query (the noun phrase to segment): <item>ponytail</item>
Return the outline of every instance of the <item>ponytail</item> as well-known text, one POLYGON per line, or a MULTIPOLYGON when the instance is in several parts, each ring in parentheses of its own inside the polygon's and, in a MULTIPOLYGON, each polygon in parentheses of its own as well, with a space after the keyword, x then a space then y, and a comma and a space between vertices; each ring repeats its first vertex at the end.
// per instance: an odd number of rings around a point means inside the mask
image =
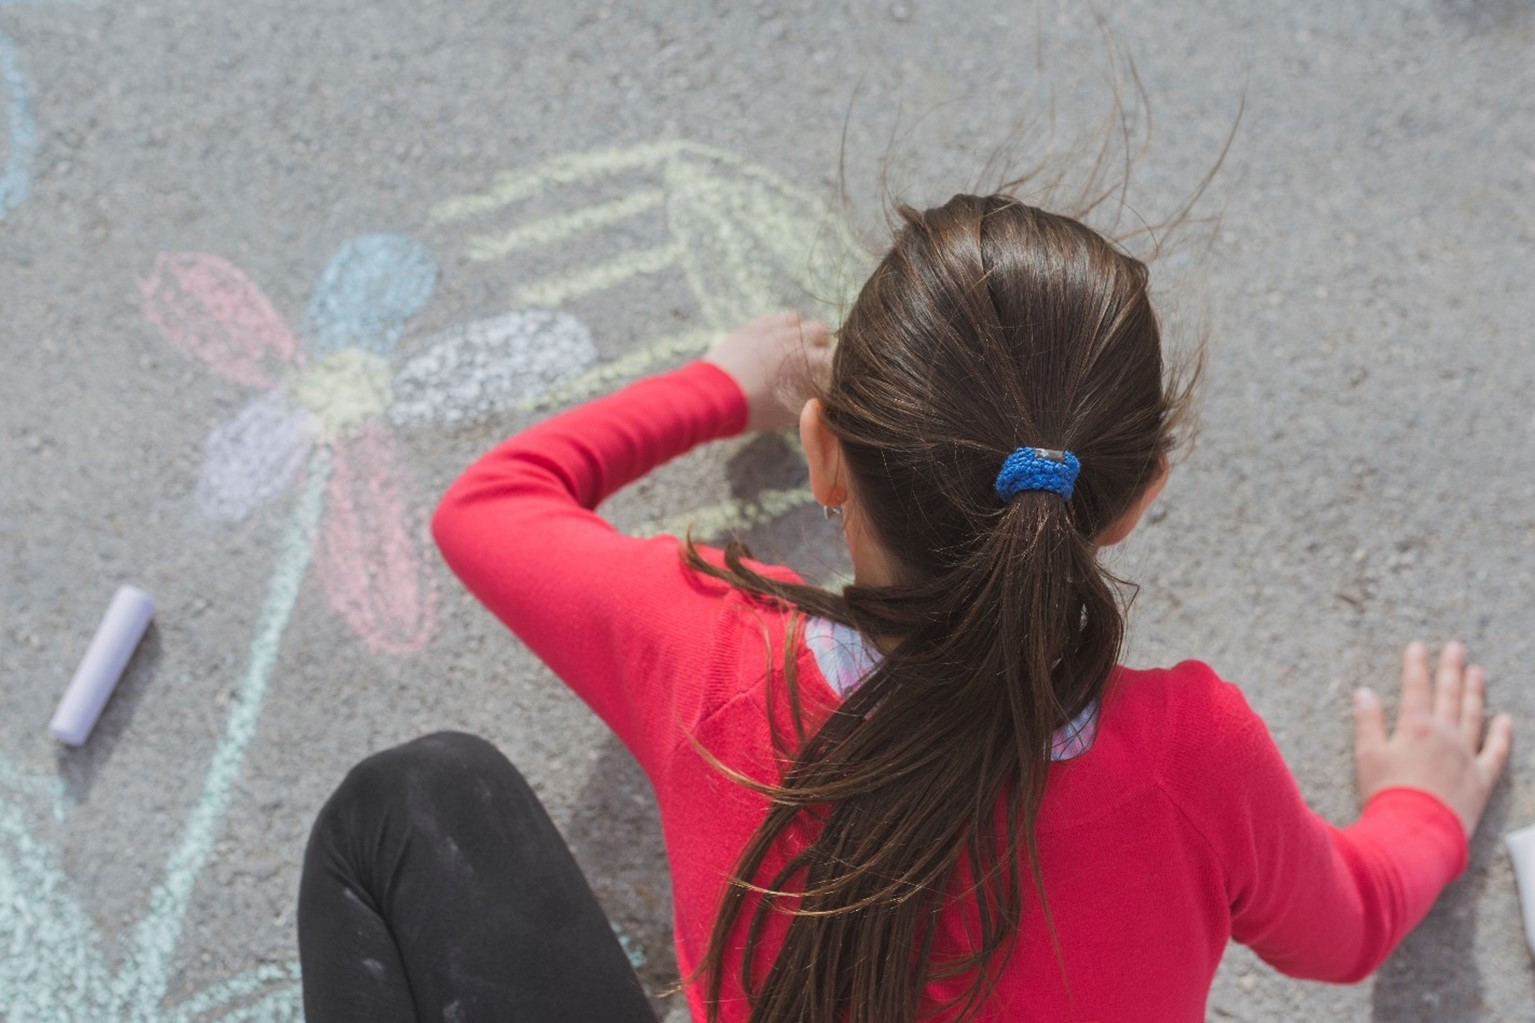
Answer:
POLYGON ((908 1023, 938 1010, 972 1018, 991 990, 1021 928, 1038 918, 1054 940, 1034 833, 1057 730, 1098 705, 1125 632, 1116 580, 1099 566, 1095 538, 1132 506, 1165 460, 1185 396, 1164 382, 1157 325, 1145 295, 1145 268, 1082 225, 1002 197, 959 196, 925 214, 902 208, 907 225, 864 288, 841 331, 830 384, 820 393, 826 426, 838 439, 862 524, 895 564, 897 581, 889 586, 848 585, 841 594, 763 576, 749 568, 745 546, 732 542, 720 567, 705 560, 688 537, 683 555, 690 567, 792 609, 784 665, 791 709, 798 706, 793 646, 800 614, 818 615, 896 642, 868 676, 807 736, 800 721, 779 783, 756 788, 771 797, 765 819, 743 851, 721 904, 701 968, 710 1023, 733 977, 751 1003, 750 1023, 908 1023), (1074 486, 1016 490, 1002 470, 1022 445, 1049 444, 1081 466, 1074 486), (962 903, 974 924, 960 943, 939 939, 939 914, 962 903), (756 969, 770 926, 783 935, 766 973, 756 969), (957 995, 934 1005, 928 986, 944 981, 957 995), (787 848, 790 856, 779 866, 770 853, 787 848))

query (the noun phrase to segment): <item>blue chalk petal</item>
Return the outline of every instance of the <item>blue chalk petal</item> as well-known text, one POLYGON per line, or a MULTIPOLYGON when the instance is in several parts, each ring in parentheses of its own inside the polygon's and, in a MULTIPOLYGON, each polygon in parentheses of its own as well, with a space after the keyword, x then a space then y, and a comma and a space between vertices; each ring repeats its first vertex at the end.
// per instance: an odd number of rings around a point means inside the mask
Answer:
POLYGON ((309 352, 317 356, 348 347, 359 347, 381 355, 388 354, 405 330, 408 321, 427 304, 433 294, 439 265, 429 250, 413 239, 403 235, 375 234, 353 238, 342 244, 322 275, 308 309, 305 335, 309 352))

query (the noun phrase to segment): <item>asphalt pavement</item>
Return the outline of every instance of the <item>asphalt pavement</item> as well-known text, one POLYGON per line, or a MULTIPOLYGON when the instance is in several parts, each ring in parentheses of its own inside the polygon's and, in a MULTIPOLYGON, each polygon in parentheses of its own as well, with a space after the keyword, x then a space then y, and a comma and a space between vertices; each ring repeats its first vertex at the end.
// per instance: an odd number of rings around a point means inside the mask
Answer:
MULTIPOLYGON (((274 1021, 300 1019, 294 909, 300 858, 312 816, 350 765, 375 750, 442 727, 482 733, 522 767, 567 835, 665 1016, 679 1021, 666 868, 647 782, 597 720, 453 581, 425 536, 425 517, 456 472, 506 434, 555 410, 689 358, 740 318, 787 305, 833 319, 886 226, 887 200, 933 203, 1043 163, 1078 182, 1106 136, 1108 181, 1131 180, 1098 208, 1099 224, 1125 232, 1169 218, 1216 171, 1152 270, 1172 340, 1209 345, 1199 441, 1115 566, 1139 583, 1128 661, 1144 665, 1200 657, 1247 691, 1319 813, 1342 823, 1353 815, 1348 693, 1361 682, 1391 691, 1403 643, 1463 638, 1487 669, 1492 702, 1518 718, 1514 757, 1462 876, 1374 979, 1348 988, 1286 980, 1238 947, 1226 955, 1210 997, 1210 1020, 1535 1021, 1535 978, 1501 834, 1535 822, 1535 585, 1535 6, 1525 0, 1058 4, 956 2, 563 4, 0 0, 0 1018, 22 1021, 274 1021), (64 748, 45 727, 116 588, 128 582, 157 599, 156 617, 88 744, 64 748)), ((838 535, 809 502, 794 445, 772 435, 704 448, 616 496, 604 509, 622 529, 741 534, 756 553, 833 584, 849 567, 838 535)))

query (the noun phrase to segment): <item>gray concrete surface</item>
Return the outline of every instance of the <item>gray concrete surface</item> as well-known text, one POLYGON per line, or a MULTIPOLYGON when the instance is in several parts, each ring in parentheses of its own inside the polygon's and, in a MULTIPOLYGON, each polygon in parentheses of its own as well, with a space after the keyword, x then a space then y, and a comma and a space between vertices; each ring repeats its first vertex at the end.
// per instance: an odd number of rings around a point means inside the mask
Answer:
MULTIPOLYGON (((0 552, 0 1016, 10 1020, 296 1020, 293 905, 309 820, 346 767, 369 752, 438 727, 470 728, 498 742, 543 792, 654 989, 672 980, 667 879, 647 787, 623 751, 555 679, 459 590, 421 540, 421 519, 454 473, 499 437, 567 401, 684 357, 732 316, 806 298, 807 238, 826 256, 841 244, 816 205, 834 200, 842 130, 853 222, 877 229, 881 166, 900 195, 923 202, 978 184, 986 158, 1027 115, 1053 115, 1057 149, 1069 149, 1110 110, 1110 55, 1089 9, 1050 2, 536 4, 58 2, 0 0, 0 552), (87 747, 56 747, 44 727, 117 583, 135 582, 159 598, 159 617, 87 747), (373 425, 396 445, 276 444, 280 421, 218 446, 251 398, 275 388, 305 396, 320 423, 373 425), (311 348, 391 349, 299 376, 283 329, 311 348), (450 331, 511 312, 474 342, 450 331), (533 306, 562 310, 559 329, 526 316, 533 306)), ((1118 564, 1140 582, 1130 660, 1143 664, 1200 656, 1247 690, 1319 811, 1341 822, 1353 813, 1346 695, 1356 683, 1393 686, 1396 649, 1409 638, 1463 637, 1488 668, 1494 702, 1535 728, 1531 680, 1535 563, 1535 367, 1532 233, 1535 229, 1535 9, 1526 0, 1156 4, 1103 3, 1107 31, 1138 68, 1154 114, 1150 151, 1129 194, 1137 216, 1165 217, 1214 162, 1245 94, 1246 116, 1201 210, 1220 222, 1156 271, 1182 324, 1208 327, 1211 357, 1200 444, 1118 564)), ((1233 948, 1209 999, 1212 1020, 1535 1021, 1535 991, 1500 833, 1535 821, 1529 739, 1521 732, 1507 786, 1498 792, 1467 872, 1373 981, 1349 988, 1290 982, 1233 948)), ((797 496, 799 461, 774 438, 694 454, 610 502, 615 521, 645 531, 698 512, 741 524, 754 549, 826 579, 846 569, 834 535, 797 496)))

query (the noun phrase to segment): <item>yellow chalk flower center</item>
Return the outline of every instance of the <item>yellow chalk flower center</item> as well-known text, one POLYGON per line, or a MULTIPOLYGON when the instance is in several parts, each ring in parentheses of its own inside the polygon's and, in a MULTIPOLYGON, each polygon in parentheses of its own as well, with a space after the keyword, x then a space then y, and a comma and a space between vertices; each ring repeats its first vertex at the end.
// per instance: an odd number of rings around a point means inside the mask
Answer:
POLYGON ((383 415, 391 400, 391 373, 387 362, 379 355, 357 348, 346 348, 312 362, 289 375, 285 382, 290 398, 311 413, 317 428, 318 440, 324 443, 359 432, 367 420, 383 415))

